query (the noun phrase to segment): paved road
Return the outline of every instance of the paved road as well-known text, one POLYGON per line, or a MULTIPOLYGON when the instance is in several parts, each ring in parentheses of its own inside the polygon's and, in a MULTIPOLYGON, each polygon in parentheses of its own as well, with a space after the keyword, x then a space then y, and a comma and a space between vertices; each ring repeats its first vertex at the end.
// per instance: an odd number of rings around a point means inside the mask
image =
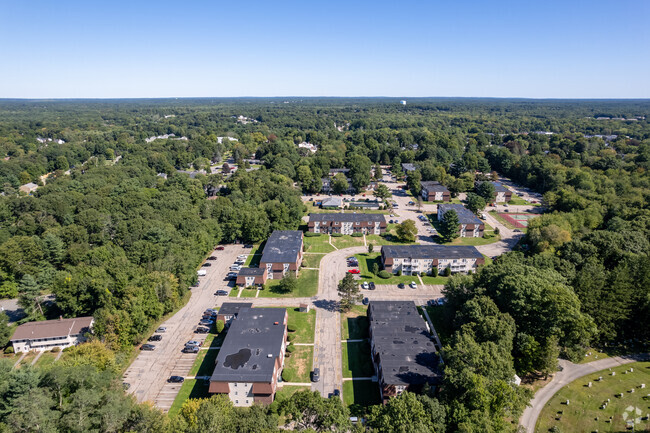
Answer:
POLYGON ((154 343, 157 348, 153 351, 142 351, 124 374, 124 382, 131 384, 128 392, 133 394, 139 402, 152 401, 161 409, 168 410, 177 394, 181 384, 169 384, 165 381, 172 375, 187 376, 196 357, 196 354, 183 354, 181 351, 188 340, 204 340, 206 335, 193 333, 205 309, 221 305, 224 301, 232 298, 214 296, 215 291, 227 285, 224 279, 230 266, 238 255, 249 251, 238 245, 226 246, 225 251, 216 251, 212 253, 219 258, 212 262, 212 266, 206 269, 207 275, 200 278, 200 287, 192 289, 190 301, 174 315, 161 325, 168 328, 163 335, 162 341, 154 343))
POLYGON ((520 419, 520 425, 525 428, 526 433, 534 433, 538 417, 546 404, 561 388, 574 381, 589 374, 592 374, 602 370, 642 360, 646 360, 650 358, 647 354, 607 358, 583 364, 575 364, 565 360, 560 360, 561 371, 556 372, 552 380, 545 386, 537 391, 529 406, 524 411, 520 419))
POLYGON ((325 398, 336 389, 342 390, 342 375, 341 331, 340 318, 338 307, 339 296, 337 290, 339 281, 343 279, 347 270, 346 258, 354 254, 365 252, 367 247, 350 247, 327 254, 321 259, 319 274, 319 294, 314 304, 316 308, 316 330, 314 350, 313 368, 320 368, 321 380, 316 383, 312 383, 312 390, 319 391, 325 398))

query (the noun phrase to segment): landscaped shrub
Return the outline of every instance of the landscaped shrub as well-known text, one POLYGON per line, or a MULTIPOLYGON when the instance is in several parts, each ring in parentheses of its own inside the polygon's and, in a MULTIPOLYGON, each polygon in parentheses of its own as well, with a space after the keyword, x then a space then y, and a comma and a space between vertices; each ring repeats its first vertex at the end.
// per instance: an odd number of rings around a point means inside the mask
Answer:
POLYGON ((291 342, 295 339, 295 335, 293 334, 288 334, 287 339, 290 343, 291 342))
POLYGON ((402 271, 400 270, 398 270, 396 275, 398 276, 402 276, 402 271))
POLYGON ((363 233, 358 232, 356 232, 350 235, 353 237, 363 237, 363 233))
POLYGON ((495 235, 499 235, 500 233, 500 231, 498 227, 495 227, 494 229, 494 233, 495 235))
POLYGON ((391 273, 385 270, 383 270, 378 273, 378 276, 383 279, 387 279, 391 277, 391 273))
POLYGON ((330 235, 333 237, 341 237, 344 235, 340 233, 334 233, 330 235))
POLYGON ((437 277, 438 275, 438 269, 437 267, 433 267, 431 272, 431 276, 433 277, 437 277))
POLYGON ((216 329, 217 333, 220 333, 224 331, 225 325, 223 321, 222 320, 218 320, 216 323, 216 329))
POLYGON ((290 332, 295 332, 296 330, 296 328, 292 325, 288 325, 287 327, 287 331, 290 332))
POLYGON ((446 267, 444 271, 444 276, 448 277, 449 276, 451 275, 451 269, 450 267, 446 267))
POLYGON ((7 354, 12 354, 14 353, 14 349, 13 346, 9 346, 5 348, 4 353, 7 354))
POLYGON ((56 347, 52 348, 51 352, 54 353, 56 353, 60 352, 60 348, 59 347, 56 347))
POLYGON ((321 233, 307 232, 305 232, 304 235, 304 237, 317 237, 321 236, 321 233))
POLYGON ((295 346, 293 344, 289 344, 286 348, 286 352, 289 353, 291 353, 295 351, 295 346))

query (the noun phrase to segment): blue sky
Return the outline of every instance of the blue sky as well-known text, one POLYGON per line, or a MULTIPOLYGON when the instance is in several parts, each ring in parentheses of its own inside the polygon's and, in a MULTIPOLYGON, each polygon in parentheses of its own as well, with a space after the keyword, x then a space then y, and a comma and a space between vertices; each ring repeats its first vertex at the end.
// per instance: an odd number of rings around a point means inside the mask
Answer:
POLYGON ((650 0, 479 1, 443 0, 415 1, 218 1, 40 1, 0 0, 0 98, 162 97, 293 96, 452 96, 562 98, 650 98, 650 0))

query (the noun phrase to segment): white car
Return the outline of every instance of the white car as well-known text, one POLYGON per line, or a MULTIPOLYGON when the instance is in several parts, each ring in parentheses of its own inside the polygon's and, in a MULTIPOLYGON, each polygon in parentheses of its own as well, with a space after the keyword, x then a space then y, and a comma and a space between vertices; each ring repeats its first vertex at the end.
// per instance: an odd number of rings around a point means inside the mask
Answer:
POLYGON ((240 255, 236 258, 244 260, 249 256, 245 254, 241 255, 240 255))
POLYGON ((363 282, 362 287, 362 288, 367 290, 369 289, 369 285, 368 282, 363 282))
POLYGON ((230 270, 233 271, 240 271, 242 267, 238 265, 234 265, 230 267, 230 270))
POLYGON ((413 281, 412 281, 409 286, 413 289, 416 289, 417 287, 416 283, 413 281))

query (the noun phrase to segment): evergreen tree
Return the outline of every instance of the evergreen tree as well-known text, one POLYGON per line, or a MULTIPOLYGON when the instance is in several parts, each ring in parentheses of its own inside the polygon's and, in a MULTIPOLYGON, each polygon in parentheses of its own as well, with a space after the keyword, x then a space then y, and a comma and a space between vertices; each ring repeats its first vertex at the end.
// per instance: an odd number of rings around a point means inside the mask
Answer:
POLYGON ((459 236, 459 219, 457 213, 453 210, 448 210, 443 216, 442 220, 440 224, 440 234, 442 238, 445 242, 450 242, 459 236))

